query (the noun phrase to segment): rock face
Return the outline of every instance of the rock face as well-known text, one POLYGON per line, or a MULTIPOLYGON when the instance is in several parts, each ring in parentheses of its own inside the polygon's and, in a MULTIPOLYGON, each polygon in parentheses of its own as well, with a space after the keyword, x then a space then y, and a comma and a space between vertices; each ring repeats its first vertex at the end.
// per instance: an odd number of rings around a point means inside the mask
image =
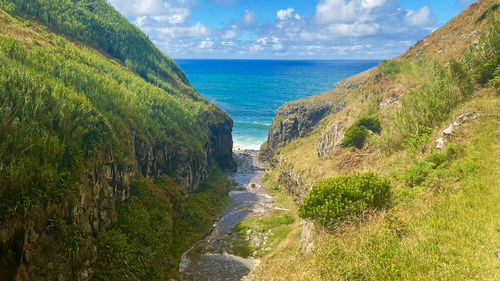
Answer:
POLYGON ((393 104, 398 102, 402 95, 400 94, 395 94, 390 97, 379 102, 379 109, 381 110, 385 109, 389 106, 393 104))
POLYGON ((232 153, 233 141, 232 136, 233 120, 229 118, 225 118, 223 122, 209 126, 211 133, 210 141, 213 152, 213 158, 221 169, 231 171, 236 171, 237 165, 233 158, 233 151, 232 153))
POLYGON ((324 119, 327 115, 338 112, 345 108, 347 104, 345 98, 349 92, 358 88, 364 83, 371 73, 371 69, 365 72, 341 81, 335 84, 335 89, 331 91, 309 97, 296 101, 286 103, 276 111, 276 115, 270 128, 267 142, 261 147, 260 156, 259 156, 262 161, 272 162, 274 157, 275 152, 295 139, 303 137, 312 131, 320 121, 324 119))
POLYGON ((266 144, 261 148, 260 159, 264 161, 271 161, 275 151, 277 151, 281 148, 295 139, 303 137, 314 129, 317 124, 325 117, 332 112, 337 112, 345 108, 347 103, 343 101, 335 105, 330 102, 319 103, 314 101, 306 100, 299 100, 299 101, 287 103, 277 110, 276 115, 270 128, 266 144))
MULTIPOLYGON (((328 114, 332 112, 333 106, 331 102, 314 104, 314 102, 313 102, 307 100, 295 102, 287 103, 277 110, 275 119, 274 119, 269 131, 266 153, 272 153, 297 138, 303 137, 312 130, 317 123, 328 114)), ((341 105, 342 108, 346 105, 341 105)))
POLYGON ((317 142, 316 147, 318 153, 318 157, 322 158, 328 156, 331 150, 341 145, 344 138, 344 131, 340 129, 339 122, 335 120, 324 132, 319 138, 317 142))
POLYGON ((81 175, 76 194, 64 196, 58 201, 9 219, 8 223, 0 224, 0 269, 9 269, 0 274, 0 280, 91 280, 93 272, 93 263, 96 257, 96 248, 91 239, 109 227, 116 219, 115 203, 128 199, 129 193, 129 186, 132 180, 140 176, 152 179, 159 175, 165 174, 170 176, 181 186, 189 192, 195 191, 200 183, 206 179, 210 164, 217 164, 224 169, 234 169, 235 163, 232 157, 232 138, 231 134, 233 122, 230 118, 220 118, 224 121, 209 126, 209 137, 201 153, 193 151, 181 145, 166 145, 145 137, 140 137, 133 128, 129 128, 131 137, 128 142, 128 157, 116 157, 111 151, 101 151, 90 161, 85 173, 81 175), (79 253, 73 258, 69 258, 64 252, 60 235, 50 227, 50 214, 58 213, 68 224, 75 225, 85 233, 88 239, 81 247, 79 253))
POLYGON ((343 80, 334 84, 334 88, 336 89, 340 88, 349 89, 353 89, 358 88, 362 85, 363 81, 355 81, 343 80))
POLYGON ((306 195, 308 191, 313 187, 311 186, 308 187, 304 181, 304 172, 297 170, 284 159, 281 156, 278 163, 279 165, 279 183, 280 187, 284 188, 300 203, 306 195))

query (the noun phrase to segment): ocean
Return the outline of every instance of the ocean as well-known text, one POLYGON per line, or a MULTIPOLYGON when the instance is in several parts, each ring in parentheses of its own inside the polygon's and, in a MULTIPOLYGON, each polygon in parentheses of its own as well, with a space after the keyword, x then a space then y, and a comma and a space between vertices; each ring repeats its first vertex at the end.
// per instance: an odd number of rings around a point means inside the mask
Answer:
POLYGON ((210 60, 176 59, 177 63, 187 75, 191 83, 201 95, 214 103, 227 112, 234 119, 233 138, 235 147, 250 149, 259 149, 261 144, 266 141, 269 128, 275 115, 275 110, 286 102, 299 99, 333 89, 335 83, 343 79, 373 67, 377 65, 379 61, 371 60, 210 60))

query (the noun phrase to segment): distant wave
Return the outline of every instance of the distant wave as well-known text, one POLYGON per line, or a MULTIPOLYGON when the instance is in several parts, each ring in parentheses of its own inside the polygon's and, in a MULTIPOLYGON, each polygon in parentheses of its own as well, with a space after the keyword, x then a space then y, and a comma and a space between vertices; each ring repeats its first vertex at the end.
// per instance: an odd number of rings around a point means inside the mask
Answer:
POLYGON ((266 140, 266 138, 259 138, 247 136, 242 136, 234 135, 233 138, 233 148, 248 149, 256 150, 260 149, 260 147, 266 140))
POLYGON ((251 144, 243 143, 234 142, 233 145, 233 149, 238 150, 247 150, 245 149, 252 150, 260 150, 260 145, 255 144, 251 144))
POLYGON ((238 122, 234 125, 236 126, 243 129, 249 129, 268 130, 271 124, 258 122, 254 121, 255 122, 238 122))
POLYGON ((267 127, 271 126, 271 123, 263 123, 255 121, 251 123, 256 124, 267 126, 269 126, 267 127))

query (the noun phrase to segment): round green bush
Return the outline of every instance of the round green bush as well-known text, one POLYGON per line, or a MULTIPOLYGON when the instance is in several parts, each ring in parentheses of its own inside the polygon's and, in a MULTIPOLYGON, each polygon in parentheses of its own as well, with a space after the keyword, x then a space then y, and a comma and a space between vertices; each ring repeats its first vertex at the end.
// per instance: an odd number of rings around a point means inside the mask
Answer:
POLYGON ((361 126, 352 126, 348 129, 347 129, 344 135, 344 139, 342 141, 342 145, 346 147, 353 146, 354 146, 361 149, 368 134, 368 130, 365 127, 361 126))
POLYGON ((314 186, 312 190, 305 198, 299 210, 301 217, 314 220, 323 225, 332 225, 339 221, 349 218, 368 208, 381 208, 385 206, 390 202, 391 192, 389 182, 381 179, 375 174, 369 173, 358 174, 360 173, 332 178, 324 179, 314 186))
POLYGON ((362 127, 364 127, 374 133, 380 133, 382 128, 381 127, 381 123, 379 119, 375 117, 364 117, 360 119, 355 123, 355 126, 362 127))

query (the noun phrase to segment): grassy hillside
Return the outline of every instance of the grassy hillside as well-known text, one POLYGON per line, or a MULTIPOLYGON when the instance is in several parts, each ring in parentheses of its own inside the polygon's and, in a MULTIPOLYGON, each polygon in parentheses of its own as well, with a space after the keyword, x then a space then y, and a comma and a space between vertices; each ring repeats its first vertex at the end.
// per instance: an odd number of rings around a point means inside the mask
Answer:
MULTIPOLYGON (((1 12, 3 34, 0 38, 2 82, 0 86, 2 109, 2 121, 1 180, 4 194, 24 190, 24 196, 40 200, 71 188, 80 170, 85 168, 85 162, 97 156, 99 151, 111 150, 119 157, 125 157, 129 154, 127 141, 131 133, 127 128, 132 127, 146 138, 164 145, 178 143, 199 154, 203 153, 202 147, 208 140, 208 125, 200 120, 206 104, 168 93, 148 83, 119 64, 88 48, 84 48, 46 31, 35 23, 29 23, 30 27, 24 27, 21 22, 1 12)), ((36 203, 29 198, 19 198, 20 202, 2 203, 2 218, 9 212, 15 212, 36 203)), ((4 195, 1 199, 12 198, 17 201, 16 195, 4 195)))
MULTIPOLYGON (((173 61, 158 50, 149 40, 146 35, 125 19, 104 0, 80 0, 76 1, 64 0, 53 1, 49 0, 21 0, 11 1, 1 0, 2 6, 7 12, 13 14, 30 15, 58 32, 91 46, 108 54, 136 72, 145 79, 167 90, 184 86, 184 90, 188 90, 189 83, 186 76, 173 61)), ((195 91, 186 91, 200 99, 195 91)))
POLYGON ((98 280, 123 280, 125 273, 130 281, 149 275, 152 280, 166 280, 175 275, 181 252, 208 230, 227 199, 227 185, 219 169, 232 167, 231 119, 225 112, 202 98, 190 85, 185 75, 175 63, 155 47, 146 36, 114 10, 106 1, 37 1, 1 1, 0 6, 0 280, 30 280, 41 278, 64 280, 87 280, 93 276, 95 262, 98 280), (160 259, 151 265, 119 263, 110 268, 105 258, 116 259, 114 255, 126 255, 136 262, 143 263, 152 259, 160 259), (149 219, 150 224, 138 231, 144 221, 136 221, 135 216, 149 219), (102 252, 104 246, 114 252, 102 252), (168 185, 161 181, 165 178, 169 179, 168 185), (186 193, 195 192, 187 198, 186 193), (156 196, 147 197, 157 191, 156 196))
MULTIPOLYGON (((265 258, 252 277, 256 280, 498 280, 500 276, 500 261, 497 256, 500 248, 499 224, 500 170, 500 99, 499 94, 500 16, 498 1, 486 0, 477 2, 397 58, 381 62, 360 87, 349 92, 346 97, 347 105, 341 112, 331 114, 322 120, 311 133, 288 144, 278 152, 277 161, 269 172, 268 187, 292 191, 302 216, 308 218, 309 223, 297 222, 278 248, 265 258), (391 198, 389 205, 370 206, 370 194, 360 193, 355 188, 356 184, 340 184, 345 180, 340 176, 371 172, 390 182, 391 198), (317 144, 331 138, 343 138, 339 145, 321 146, 317 144), (366 120, 380 120, 381 130, 372 129, 366 120), (360 137, 361 145, 354 145, 350 140, 360 137), (328 147, 327 151, 320 152, 318 147, 328 147), (311 232, 310 223, 316 225, 311 232)), ((299 219, 299 212, 290 207, 291 213, 299 219)), ((356 181, 356 176, 351 176, 349 180, 356 181)))

